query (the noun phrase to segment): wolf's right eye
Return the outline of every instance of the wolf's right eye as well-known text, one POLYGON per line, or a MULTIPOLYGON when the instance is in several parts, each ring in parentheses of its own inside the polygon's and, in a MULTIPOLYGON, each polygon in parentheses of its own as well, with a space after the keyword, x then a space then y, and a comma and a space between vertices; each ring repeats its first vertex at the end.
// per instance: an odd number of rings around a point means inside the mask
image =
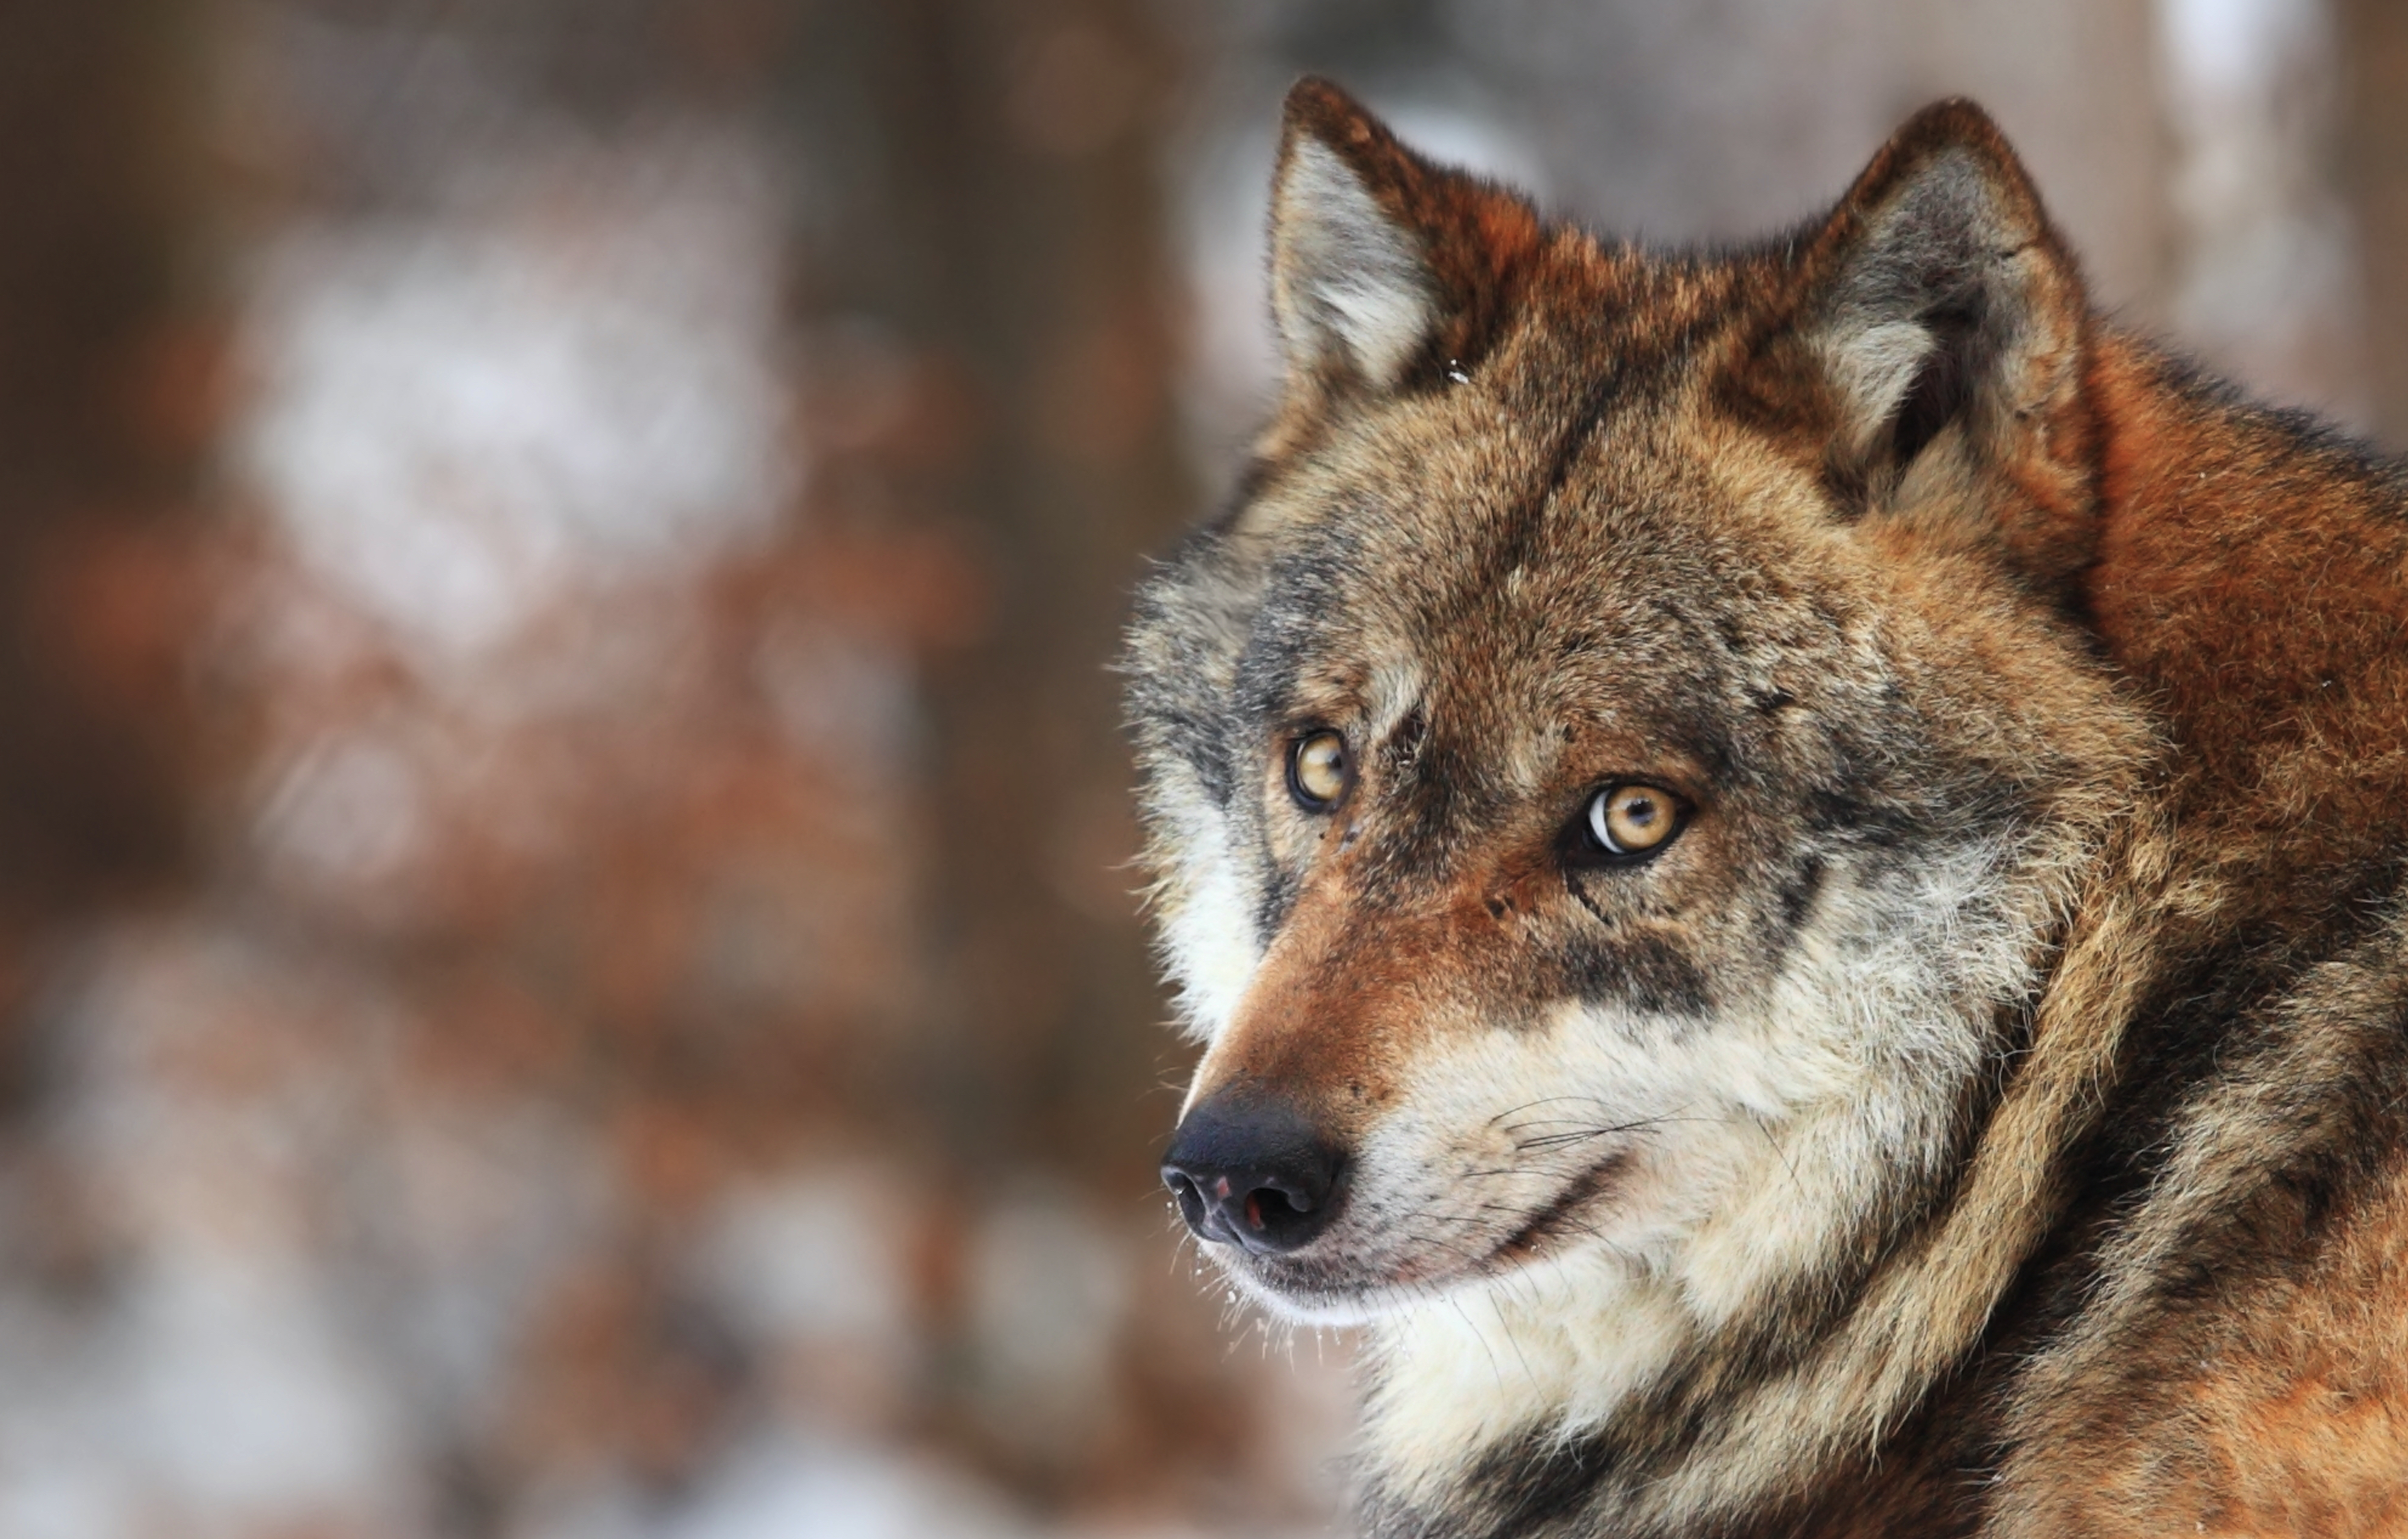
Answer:
POLYGON ((1684 809, 1681 801, 1667 790, 1641 783, 1625 783, 1596 794, 1585 812, 1585 831, 1594 847, 1605 855, 1633 859, 1650 855, 1667 843, 1682 826, 1684 809))
POLYGON ((1291 750, 1288 767, 1288 782, 1291 795, 1304 810, 1313 813, 1326 813, 1343 797, 1351 783, 1352 768, 1343 737, 1336 731, 1324 729, 1298 739, 1291 750))

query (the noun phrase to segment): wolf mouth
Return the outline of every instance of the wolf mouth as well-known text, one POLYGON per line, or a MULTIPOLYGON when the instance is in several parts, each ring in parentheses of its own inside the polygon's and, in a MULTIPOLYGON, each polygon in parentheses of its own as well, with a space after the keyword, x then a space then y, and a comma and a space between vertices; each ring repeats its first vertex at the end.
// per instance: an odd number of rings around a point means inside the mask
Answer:
POLYGON ((1575 1221, 1576 1213, 1610 1189, 1615 1177, 1628 1160, 1627 1152, 1616 1152, 1579 1175, 1554 1200, 1492 1250, 1486 1261, 1491 1265, 1514 1263, 1536 1259, 1547 1242, 1570 1231, 1595 1234, 1588 1225, 1575 1221))
POLYGON ((1367 1305, 1388 1288, 1441 1286, 1459 1278, 1495 1275, 1543 1257, 1550 1242, 1572 1234, 1596 1237, 1596 1230, 1579 1217, 1584 1208, 1612 1190, 1630 1157, 1626 1150, 1604 1158, 1576 1176, 1559 1194, 1484 1255, 1433 1270, 1419 1268, 1409 1259, 1382 1274, 1343 1278, 1327 1274, 1328 1259, 1319 1267, 1300 1267, 1282 1277, 1277 1268, 1263 1268, 1256 1274, 1266 1285, 1300 1298, 1308 1293, 1318 1302, 1341 1301, 1354 1305, 1367 1305))
POLYGON ((1441 1286, 1458 1278, 1498 1273, 1541 1257, 1549 1242, 1570 1233, 1594 1235, 1596 1231, 1577 1216, 1584 1208, 1611 1190, 1630 1156, 1625 1151, 1607 1158, 1576 1176, 1559 1194, 1482 1257, 1435 1271, 1423 1271, 1408 1262, 1383 1273, 1358 1273, 1339 1257, 1244 1255, 1240 1268, 1255 1283, 1291 1306, 1381 1310, 1377 1301, 1393 1288, 1441 1286))

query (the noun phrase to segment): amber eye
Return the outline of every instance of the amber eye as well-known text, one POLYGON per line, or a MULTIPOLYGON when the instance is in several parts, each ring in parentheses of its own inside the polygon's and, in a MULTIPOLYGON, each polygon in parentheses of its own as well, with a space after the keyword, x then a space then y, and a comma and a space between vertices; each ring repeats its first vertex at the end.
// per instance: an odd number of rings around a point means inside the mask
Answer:
POLYGON ((1340 799, 1350 785, 1352 769, 1344 739, 1339 732, 1325 729, 1312 733, 1297 741, 1289 755, 1288 778, 1291 794, 1305 810, 1317 813, 1327 811, 1340 799))
POLYGON ((1679 828, 1682 804, 1672 794, 1656 786, 1640 784, 1624 784, 1603 790, 1591 799, 1586 812, 1586 832, 1599 849, 1616 856, 1643 856, 1662 847, 1679 828))

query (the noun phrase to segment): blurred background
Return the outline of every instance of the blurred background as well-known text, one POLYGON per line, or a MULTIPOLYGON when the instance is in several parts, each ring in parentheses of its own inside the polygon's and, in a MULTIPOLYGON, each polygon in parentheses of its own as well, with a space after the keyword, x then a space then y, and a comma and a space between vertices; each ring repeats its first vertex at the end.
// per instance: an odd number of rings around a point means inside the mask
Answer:
POLYGON ((2109 307, 2267 393, 2408 444, 2408 8, 2375 0, 4 0, 0 16, 0 1535, 7 1539, 1002 1539, 1328 1533, 1351 1395, 1342 1337, 1265 1329, 1195 1272, 1153 1176, 1184 1069, 1134 914, 1129 770, 1106 666, 1141 559, 1221 497, 1271 380, 1259 251, 1279 97, 1300 70, 1334 73, 1430 151, 1512 178, 1598 225, 1670 242, 1762 232, 1828 202, 1901 115, 1939 93, 1976 93, 2022 146, 2109 307))

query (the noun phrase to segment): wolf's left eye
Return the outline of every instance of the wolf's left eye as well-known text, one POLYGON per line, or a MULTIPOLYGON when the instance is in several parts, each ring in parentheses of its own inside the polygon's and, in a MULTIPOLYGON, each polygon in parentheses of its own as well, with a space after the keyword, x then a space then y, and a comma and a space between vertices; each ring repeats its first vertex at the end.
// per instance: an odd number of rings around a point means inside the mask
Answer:
POLYGON ((1679 798, 1658 786, 1627 782, 1598 792, 1589 802, 1584 818, 1585 831, 1595 849, 1615 856, 1644 856, 1663 847, 1680 828, 1684 808, 1679 798))
POLYGON ((1326 812, 1341 798, 1351 784, 1352 769, 1343 736, 1335 731, 1324 729, 1298 739, 1290 751, 1288 779, 1291 795, 1305 811, 1315 813, 1326 812))

